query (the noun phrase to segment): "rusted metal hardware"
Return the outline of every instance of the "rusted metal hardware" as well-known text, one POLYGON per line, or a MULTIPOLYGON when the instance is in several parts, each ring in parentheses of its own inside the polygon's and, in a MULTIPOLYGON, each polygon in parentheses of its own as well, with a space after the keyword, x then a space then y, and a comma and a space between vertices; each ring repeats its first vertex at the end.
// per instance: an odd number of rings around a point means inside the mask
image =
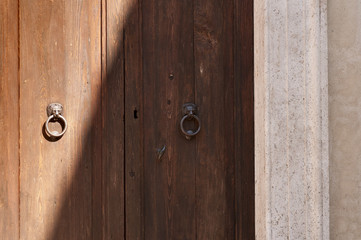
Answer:
POLYGON ((63 136, 67 129, 67 123, 66 119, 62 116, 63 110, 63 106, 59 103, 52 103, 47 106, 47 112, 48 118, 45 124, 45 129, 47 133, 50 136, 55 138, 59 138, 63 136), (57 131, 50 131, 49 126, 49 122, 53 120, 54 121, 60 121, 60 122, 63 127, 62 132, 58 133, 57 131))
POLYGON ((157 154, 158 160, 160 160, 165 152, 166 148, 166 145, 163 145, 161 148, 157 149, 157 154))
POLYGON ((180 128, 183 134, 187 140, 189 140, 193 137, 198 134, 201 128, 201 125, 199 117, 196 115, 198 111, 198 106, 193 103, 185 103, 182 107, 182 111, 184 115, 181 120, 180 123, 180 128), (184 122, 187 120, 188 121, 195 121, 197 126, 198 126, 196 130, 188 129, 187 131, 184 126, 184 122))

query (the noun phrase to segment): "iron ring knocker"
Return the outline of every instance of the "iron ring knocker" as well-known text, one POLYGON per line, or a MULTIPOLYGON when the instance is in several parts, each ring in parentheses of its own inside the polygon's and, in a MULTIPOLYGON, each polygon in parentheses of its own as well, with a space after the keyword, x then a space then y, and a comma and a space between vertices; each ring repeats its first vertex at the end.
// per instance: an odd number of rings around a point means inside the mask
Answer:
POLYGON ((199 117, 195 115, 196 111, 197 111, 197 107, 195 104, 191 103, 187 103, 183 105, 183 113, 185 114, 181 120, 180 123, 180 128, 183 134, 187 140, 189 140, 200 132, 201 128, 201 123, 199 117), (196 130, 185 130, 184 125, 184 121, 187 120, 195 120, 198 126, 196 130))
POLYGON ((63 110, 63 106, 61 104, 57 103, 53 103, 48 105, 47 110, 48 118, 45 124, 45 129, 47 133, 50 136, 55 138, 59 138, 63 136, 65 133, 67 129, 67 122, 65 118, 61 115, 63 110), (49 123, 51 120, 58 121, 60 120, 62 127, 63 127, 62 132, 58 133, 57 131, 50 131, 49 127, 49 123))

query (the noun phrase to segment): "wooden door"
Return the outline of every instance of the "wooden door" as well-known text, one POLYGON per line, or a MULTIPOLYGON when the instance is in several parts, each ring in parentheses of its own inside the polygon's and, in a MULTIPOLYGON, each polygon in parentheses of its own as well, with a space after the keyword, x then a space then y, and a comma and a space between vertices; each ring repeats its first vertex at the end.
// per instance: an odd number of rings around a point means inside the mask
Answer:
MULTIPOLYGON (((0 100, 0 173, 0 234, 3 239, 182 239, 254 239, 254 166, 253 78, 253 1, 183 0, 125 0, 119 1, 97 0, 56 1, 5 0, 0 4, 1 52, 0 73, 1 77, 0 100), (68 129, 61 139, 50 139, 43 126, 47 119, 46 107, 53 102, 60 102, 64 107, 63 116, 67 119, 68 129), (183 116, 182 107, 186 103, 195 103, 198 107, 197 115, 201 126, 200 132, 189 140, 180 132, 180 122, 183 116)), ((186 128, 196 128, 195 119, 186 122, 186 128)), ((58 123, 53 123, 50 128, 59 128, 58 123)))

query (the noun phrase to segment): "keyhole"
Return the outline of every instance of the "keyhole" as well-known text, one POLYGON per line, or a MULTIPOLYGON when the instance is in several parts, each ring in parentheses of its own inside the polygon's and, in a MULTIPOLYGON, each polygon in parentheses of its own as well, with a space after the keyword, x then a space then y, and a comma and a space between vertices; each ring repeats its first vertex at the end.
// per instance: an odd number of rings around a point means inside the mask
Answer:
POLYGON ((138 112, 136 108, 134 111, 134 119, 137 119, 138 117, 138 112))

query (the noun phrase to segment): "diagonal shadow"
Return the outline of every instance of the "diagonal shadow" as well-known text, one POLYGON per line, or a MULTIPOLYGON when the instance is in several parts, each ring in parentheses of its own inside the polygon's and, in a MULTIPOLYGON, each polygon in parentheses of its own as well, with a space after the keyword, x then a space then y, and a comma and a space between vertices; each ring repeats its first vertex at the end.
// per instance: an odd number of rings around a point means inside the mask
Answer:
POLYGON ((46 239, 52 240, 111 239, 125 239, 125 205, 124 190, 125 186, 124 167, 124 152, 125 100, 124 96, 125 74, 125 51, 124 34, 129 18, 137 17, 138 11, 134 6, 127 10, 126 18, 121 29, 117 29, 117 36, 112 36, 112 39, 116 39, 111 54, 107 54, 110 48, 105 42, 109 41, 104 28, 108 28, 108 24, 103 22, 104 15, 102 21, 102 56, 107 59, 102 59, 102 79, 100 93, 98 98, 91 101, 97 104, 93 115, 89 121, 90 124, 81 144, 80 156, 77 160, 76 167, 68 189, 64 190, 63 197, 58 213, 53 223, 53 229, 49 230, 46 239))
MULTIPOLYGON (((73 239, 77 240, 100 239, 125 239, 127 223, 125 221, 125 193, 126 179, 124 174, 129 171, 125 167, 125 143, 127 116, 124 114, 134 114, 125 110, 128 104, 124 95, 127 94, 125 85, 126 69, 126 51, 132 51, 130 46, 125 43, 125 32, 141 26, 135 26, 132 19, 139 18, 139 9, 133 4, 119 23, 103 23, 108 16, 102 17, 102 30, 109 29, 107 34, 102 33, 102 79, 100 89, 92 88, 92 91, 99 91, 101 94, 92 94, 91 106, 96 106, 90 119, 88 128, 81 144, 80 156, 76 161, 75 171, 69 182, 69 187, 64 190, 63 197, 58 213, 52 224, 53 229, 49 229, 46 239, 53 240, 73 239), (117 33, 113 32, 115 28, 117 33)), ((130 6, 138 0, 127 0, 130 6)), ((127 77, 127 81, 135 80, 127 77)), ((139 110, 143 116, 141 106, 139 110)), ((128 172, 132 177, 133 172, 128 172)), ((102 4, 107 1, 101 0, 102 4)), ((146 235, 141 238, 146 239, 146 235)))

